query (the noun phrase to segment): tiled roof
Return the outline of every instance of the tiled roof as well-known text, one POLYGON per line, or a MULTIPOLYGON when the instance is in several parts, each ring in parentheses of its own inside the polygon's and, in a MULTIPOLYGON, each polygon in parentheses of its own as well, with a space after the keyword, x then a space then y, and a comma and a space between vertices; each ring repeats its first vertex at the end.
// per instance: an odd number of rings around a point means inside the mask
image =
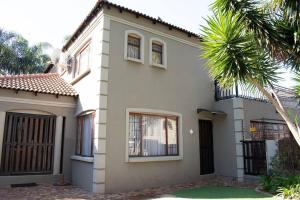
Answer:
POLYGON ((131 13, 137 17, 142 17, 151 21, 154 23, 159 23, 169 28, 169 30, 175 29, 182 32, 187 34, 189 38, 190 37, 193 36, 201 39, 199 35, 187 30, 174 25, 161 20, 162 19, 155 18, 139 12, 113 3, 106 0, 98 0, 95 6, 94 7, 77 29, 72 35, 68 42, 66 43, 62 49, 63 52, 67 50, 71 45, 80 35, 89 24, 97 15, 103 8, 105 5, 109 10, 111 6, 112 7, 118 8, 120 12, 125 11, 131 13))
POLYGON ((0 88, 17 90, 24 91, 28 91, 33 92, 50 94, 66 96, 77 96, 77 92, 75 91, 73 87, 60 77, 58 74, 54 73, 51 73, 47 74, 34 74, 14 75, 0 76, 0 88))

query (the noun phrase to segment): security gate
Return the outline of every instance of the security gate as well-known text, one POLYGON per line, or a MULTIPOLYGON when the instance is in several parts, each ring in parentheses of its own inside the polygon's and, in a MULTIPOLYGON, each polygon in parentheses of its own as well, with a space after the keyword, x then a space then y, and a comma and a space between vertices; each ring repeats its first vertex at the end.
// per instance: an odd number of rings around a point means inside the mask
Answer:
POLYGON ((214 173, 214 162, 213 143, 213 125, 211 121, 205 120, 199 120, 199 134, 200 154, 200 173, 201 175, 214 173))
POLYGON ((6 113, 5 125, 3 143, 1 161, 0 175, 13 175, 36 174, 51 174, 53 170, 54 140, 55 135, 56 117, 49 115, 41 115, 17 113, 6 113))
POLYGON ((243 145, 244 163, 244 170, 245 174, 250 175, 265 175, 267 172, 266 150, 266 146, 265 141, 243 141, 243 145))

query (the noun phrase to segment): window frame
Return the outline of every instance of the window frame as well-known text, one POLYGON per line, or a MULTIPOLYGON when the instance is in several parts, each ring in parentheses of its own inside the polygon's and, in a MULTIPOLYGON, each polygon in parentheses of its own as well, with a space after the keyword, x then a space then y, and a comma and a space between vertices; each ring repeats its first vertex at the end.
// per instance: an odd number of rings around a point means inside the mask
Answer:
POLYGON ((75 154, 74 152, 75 157, 89 158, 93 158, 94 156, 94 143, 95 127, 95 111, 86 111, 76 116, 76 123, 78 131, 77 129, 76 134, 76 139, 75 150, 75 154), (83 144, 82 135, 82 130, 81 133, 80 152, 81 153, 77 153, 78 143, 79 137, 78 139, 79 122, 80 118, 81 118, 88 115, 92 115, 92 127, 91 144, 91 154, 87 156, 86 155, 82 155, 82 146, 83 148, 82 142, 83 144))
POLYGON ((138 31, 132 30, 126 30, 125 32, 124 49, 124 59, 128 61, 131 61, 140 63, 144 64, 144 36, 140 33, 138 31), (129 36, 139 38, 140 40, 140 50, 139 55, 140 53, 140 59, 129 57, 128 56, 128 38, 129 36))
POLYGON ((90 61, 91 45, 91 41, 89 40, 75 53, 74 58, 74 66, 72 74, 72 78, 75 79, 90 70, 90 61), (88 50, 88 66, 86 66, 86 69, 80 73, 80 59, 81 53, 85 51, 85 50, 89 49, 88 50))
POLYGON ((126 143, 125 158, 125 162, 144 162, 161 161, 182 160, 183 158, 183 152, 182 131, 182 116, 180 113, 172 112, 161 110, 148 109, 136 108, 127 108, 126 111, 126 143), (129 153, 129 127, 130 129, 129 122, 129 117, 131 113, 137 114, 148 115, 157 116, 161 116, 165 117, 167 116, 172 117, 176 117, 177 119, 177 143, 178 153, 175 155, 169 155, 149 156, 130 156, 129 153))
POLYGON ((166 42, 165 42, 162 40, 158 38, 151 38, 149 42, 149 61, 150 65, 154 66, 155 67, 164 68, 162 69, 167 69, 167 47, 166 42), (152 53, 152 49, 153 43, 157 43, 161 45, 162 45, 162 63, 163 64, 153 63, 152 53))

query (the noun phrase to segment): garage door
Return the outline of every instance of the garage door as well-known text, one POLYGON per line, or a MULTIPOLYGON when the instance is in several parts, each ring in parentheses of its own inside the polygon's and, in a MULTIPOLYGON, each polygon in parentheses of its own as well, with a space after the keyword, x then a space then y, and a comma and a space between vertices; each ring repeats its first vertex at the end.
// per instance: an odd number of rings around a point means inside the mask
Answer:
POLYGON ((1 168, 0 175, 13 175, 36 174, 51 174, 53 170, 53 163, 55 128, 56 117, 49 115, 41 115, 18 113, 10 113, 6 113, 5 125, 2 149, 1 168))

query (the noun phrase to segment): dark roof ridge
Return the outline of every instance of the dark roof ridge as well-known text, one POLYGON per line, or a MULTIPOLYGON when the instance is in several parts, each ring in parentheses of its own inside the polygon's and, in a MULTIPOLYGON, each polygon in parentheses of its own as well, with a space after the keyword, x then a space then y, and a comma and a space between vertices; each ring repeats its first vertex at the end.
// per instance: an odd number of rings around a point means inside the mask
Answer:
POLYGON ((117 4, 110 2, 106 0, 98 0, 94 7, 72 35, 71 37, 63 47, 61 51, 65 52, 79 36, 86 27, 94 18, 99 12, 101 10, 102 10, 104 5, 108 6, 109 9, 111 5, 112 6, 121 10, 124 10, 133 14, 143 17, 152 21, 156 23, 159 23, 163 25, 168 26, 170 30, 175 29, 184 33, 188 34, 189 37, 193 36, 198 38, 201 36, 197 34, 187 30, 171 24, 167 22, 163 21, 159 18, 155 18, 132 9, 127 8, 117 4))
POLYGON ((59 74, 57 73, 46 73, 48 74, 42 73, 38 73, 36 74, 26 74, 10 75, 6 75, 0 76, 0 79, 17 78, 29 78, 34 77, 32 78, 41 77, 57 76, 59 76, 59 74))

